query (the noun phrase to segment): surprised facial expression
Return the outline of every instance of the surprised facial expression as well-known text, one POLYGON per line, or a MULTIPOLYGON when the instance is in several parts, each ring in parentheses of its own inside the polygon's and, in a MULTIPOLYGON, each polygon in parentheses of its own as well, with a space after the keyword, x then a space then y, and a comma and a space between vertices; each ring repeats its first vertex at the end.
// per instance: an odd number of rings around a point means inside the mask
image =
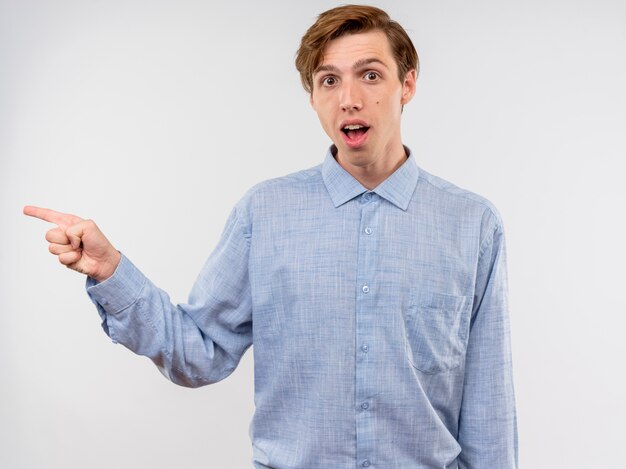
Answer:
POLYGON ((324 51, 322 63, 315 70, 313 76, 314 85, 310 100, 323 128, 338 149, 337 158, 358 166, 367 166, 382 158, 389 158, 402 151, 400 131, 400 119, 403 105, 410 101, 415 91, 416 74, 414 70, 408 72, 402 83, 399 79, 397 66, 387 36, 380 30, 343 36, 329 42, 324 51))

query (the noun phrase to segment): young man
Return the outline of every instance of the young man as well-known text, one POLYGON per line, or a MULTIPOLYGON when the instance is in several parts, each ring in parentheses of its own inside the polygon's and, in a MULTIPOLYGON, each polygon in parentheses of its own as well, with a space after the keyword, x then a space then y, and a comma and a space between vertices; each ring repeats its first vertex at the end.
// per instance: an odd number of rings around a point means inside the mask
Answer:
POLYGON ((254 342, 256 410, 251 428, 255 468, 285 469, 377 467, 382 468, 516 468, 517 440, 509 338, 504 236, 500 218, 490 202, 420 170, 400 136, 401 109, 413 98, 418 68, 417 54, 405 31, 380 9, 362 6, 344 6, 324 12, 304 36, 295 62, 312 104, 333 144, 319 166, 254 186, 233 209, 220 241, 198 277, 187 304, 177 306, 107 241, 93 222, 45 209, 26 207, 24 213, 58 224, 45 235, 60 262, 88 276, 88 293, 96 305, 108 335, 135 352, 150 357, 168 378, 183 386, 199 386, 225 379, 235 368, 246 349, 254 342))

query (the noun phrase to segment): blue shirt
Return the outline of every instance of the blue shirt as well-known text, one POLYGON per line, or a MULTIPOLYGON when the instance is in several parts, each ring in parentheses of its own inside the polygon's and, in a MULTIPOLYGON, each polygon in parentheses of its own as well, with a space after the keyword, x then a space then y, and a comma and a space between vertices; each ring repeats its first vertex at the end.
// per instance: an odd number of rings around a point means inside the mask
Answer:
POLYGON ((166 293, 155 287, 124 255, 114 275, 100 284, 88 279, 88 293, 97 306, 107 335, 135 352, 149 357, 170 380, 184 386, 200 386, 220 381, 233 372, 245 350, 253 344, 256 411, 250 428, 255 469, 347 469, 364 468, 405 469, 509 469, 517 467, 517 437, 507 305, 507 279, 504 236, 500 215, 487 200, 419 169, 412 155, 376 189, 368 191, 336 162, 330 149, 322 165, 256 185, 234 207, 219 242, 200 273, 186 304, 172 305, 166 293))

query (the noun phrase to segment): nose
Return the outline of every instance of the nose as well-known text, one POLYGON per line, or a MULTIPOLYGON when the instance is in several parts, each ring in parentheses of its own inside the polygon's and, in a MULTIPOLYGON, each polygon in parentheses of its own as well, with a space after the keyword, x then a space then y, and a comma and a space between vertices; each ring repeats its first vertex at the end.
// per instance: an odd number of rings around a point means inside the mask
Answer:
POLYGON ((342 111, 358 111, 362 109, 363 105, 362 100, 355 86, 348 82, 344 82, 341 89, 340 96, 340 107, 342 111))

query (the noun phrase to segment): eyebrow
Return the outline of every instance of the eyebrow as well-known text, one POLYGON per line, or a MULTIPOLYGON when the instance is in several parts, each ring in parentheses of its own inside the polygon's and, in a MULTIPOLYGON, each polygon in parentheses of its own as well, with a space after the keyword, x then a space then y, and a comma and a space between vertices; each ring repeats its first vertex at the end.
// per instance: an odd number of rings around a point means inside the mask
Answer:
MULTIPOLYGON (((382 65, 386 68, 389 68, 384 62, 379 59, 375 58, 365 58, 357 61, 353 64, 352 69, 357 70, 373 63, 377 63, 382 65)), ((314 75, 320 72, 333 72, 338 73, 339 71, 338 67, 331 65, 320 65, 314 70, 313 75, 314 75)))
POLYGON ((354 63, 353 65, 353 69, 358 69, 370 64, 375 63, 381 64, 382 65, 386 68, 388 68, 386 64, 381 60, 376 58, 364 58, 366 59, 361 59, 354 63))

